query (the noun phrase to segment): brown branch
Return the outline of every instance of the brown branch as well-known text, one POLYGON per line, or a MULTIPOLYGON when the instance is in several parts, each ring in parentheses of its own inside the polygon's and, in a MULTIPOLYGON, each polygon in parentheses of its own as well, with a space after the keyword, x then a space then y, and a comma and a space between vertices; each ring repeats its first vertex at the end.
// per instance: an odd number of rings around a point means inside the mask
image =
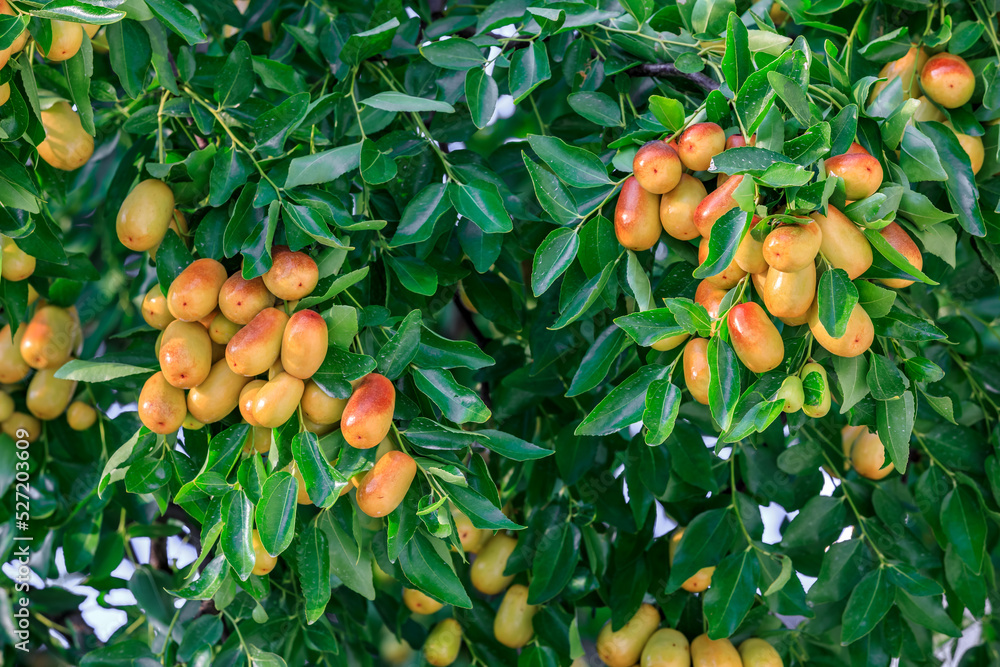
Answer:
POLYGON ((707 91, 719 90, 720 84, 707 75, 700 72, 686 73, 681 71, 672 63, 643 63, 627 70, 630 75, 660 78, 678 78, 687 80, 707 91))

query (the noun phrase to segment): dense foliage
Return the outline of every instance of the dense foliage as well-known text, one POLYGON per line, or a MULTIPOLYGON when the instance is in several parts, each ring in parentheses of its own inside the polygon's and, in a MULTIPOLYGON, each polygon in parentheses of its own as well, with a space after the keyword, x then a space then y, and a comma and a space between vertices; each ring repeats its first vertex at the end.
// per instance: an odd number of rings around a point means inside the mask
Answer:
MULTIPOLYGON (((643 666, 670 642, 731 638, 748 666, 770 664, 764 638, 787 665, 945 664, 961 649, 961 665, 995 664, 1000 650, 995 569, 1000 519, 1000 253, 1000 50, 996 0, 758 1, 423 1, 0 0, 0 306, 0 417, 0 546, 8 575, 0 601, 4 658, 46 664, 449 664, 461 635, 457 664, 508 665, 632 664, 657 625, 682 633, 653 635, 643 666), (97 591, 97 603, 128 615, 109 638, 85 624, 65 572, 97 591), (783 260, 776 249, 821 227, 823 244, 783 260), (239 322, 242 288, 260 304, 239 322), (178 537, 198 554, 179 566, 178 537), (116 590, 129 589, 136 604, 113 605, 116 590)), ((692 644, 696 665, 710 649, 692 644)))

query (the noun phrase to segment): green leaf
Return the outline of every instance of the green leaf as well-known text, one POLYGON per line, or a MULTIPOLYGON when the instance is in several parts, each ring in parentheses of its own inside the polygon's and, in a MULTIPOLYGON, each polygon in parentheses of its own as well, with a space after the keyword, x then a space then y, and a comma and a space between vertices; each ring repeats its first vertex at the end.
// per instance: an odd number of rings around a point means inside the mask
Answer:
POLYGON ((378 352, 376 359, 380 373, 391 380, 397 379, 415 357, 419 347, 421 336, 421 310, 412 310, 400 323, 395 333, 378 352))
POLYGON ((466 75, 465 84, 465 95, 473 123, 477 128, 482 129, 488 125, 494 114, 499 96, 498 84, 483 68, 476 67, 469 70, 466 75))
POLYGON ((712 576, 712 584, 705 594, 704 601, 705 614, 709 625, 708 636, 713 639, 727 638, 734 633, 748 613, 754 602, 760 571, 760 565, 755 551, 749 547, 742 552, 728 556, 720 562, 712 576))
POLYGON ((965 231, 974 236, 984 236, 986 231, 985 224, 979 205, 979 193, 968 156, 952 131, 940 123, 934 122, 921 122, 918 127, 933 143, 936 148, 946 175, 945 188, 952 210, 957 213, 960 224, 965 231))
POLYGON ((407 203, 392 239, 390 245, 394 247, 426 241, 431 237, 436 221, 447 211, 452 207, 447 185, 442 183, 434 183, 425 187, 407 203))
POLYGON ((428 264, 415 257, 405 256, 395 256, 386 254, 384 258, 404 288, 412 292, 426 296, 433 296, 438 289, 438 276, 432 267, 428 264))
POLYGON ((420 341, 414 363, 423 368, 445 368, 449 369, 461 367, 476 370, 490 366, 495 363, 494 359, 481 350, 477 345, 469 341, 454 341, 441 336, 429 329, 425 328, 420 335, 420 341))
POLYGON ((563 187, 558 178, 550 172, 538 165, 522 152, 522 158, 530 176, 535 194, 543 210, 551 216, 558 224, 567 224, 579 218, 578 207, 573 195, 563 187))
POLYGON ((309 97, 308 93, 301 93, 291 96, 281 104, 261 114, 254 123, 254 130, 256 138, 256 144, 255 149, 265 157, 280 157, 284 152, 284 146, 287 135, 293 131, 305 117, 308 109, 309 97))
POLYGON ((107 26, 105 30, 108 41, 111 65, 120 80, 127 97, 134 99, 141 95, 151 61, 152 51, 147 33, 136 21, 125 19, 107 26))
POLYGON ((435 66, 452 70, 467 70, 484 65, 486 61, 479 47, 466 39, 458 38, 452 38, 445 40, 440 40, 420 47, 420 53, 435 66))
POLYGON ((982 570, 985 554, 987 527, 985 516, 976 496, 964 486, 960 485, 949 491, 942 501, 940 513, 941 528, 960 559, 974 574, 979 574, 982 570))
POLYGON ((776 71, 767 72, 768 82, 772 85, 777 95, 802 126, 809 126, 812 122, 812 115, 806 93, 800 85, 788 77, 776 71))
POLYGON ((940 594, 935 598, 914 596, 907 591, 899 588, 896 592, 896 603, 903 616, 917 624, 930 630, 951 637, 962 637, 962 631, 952 620, 941 604, 940 594))
POLYGON ((897 367, 883 355, 871 353, 871 365, 867 374, 867 380, 873 397, 878 400, 885 401, 900 398, 909 384, 897 367))
POLYGON ((532 266, 531 280, 532 291, 536 297, 543 295, 569 267, 575 259, 580 245, 579 237, 575 230, 568 228, 557 228, 548 234, 536 250, 532 266))
POLYGON ((576 396, 591 390, 604 380, 610 368, 622 351, 631 345, 627 333, 616 325, 612 324, 601 333, 584 355, 566 393, 568 397, 576 396))
POLYGON ((537 542, 537 547, 532 564, 533 576, 529 585, 528 596, 528 604, 542 604, 554 598, 567 586, 574 575, 577 563, 580 558, 580 547, 581 533, 576 525, 567 521, 562 521, 555 524, 547 526, 537 542))
POLYGON ((948 176, 943 167, 934 143, 924 134, 913 126, 907 126, 902 135, 900 163, 908 178, 914 181, 945 181, 948 176))
POLYGON ((431 112, 454 113, 455 110, 453 106, 445 102, 417 97, 394 91, 384 91, 358 101, 359 104, 387 111, 406 112, 431 112))
POLYGON ((305 431, 295 435, 291 441, 291 452, 305 485, 310 500, 318 507, 328 507, 336 501, 342 489, 348 484, 348 480, 330 465, 320 448, 318 436, 314 433, 305 431))
POLYGON ((723 431, 729 430, 735 411, 736 405, 741 393, 740 367, 735 354, 730 344, 717 335, 711 339, 708 345, 707 354, 709 370, 709 403, 713 417, 723 431))
POLYGON ((526 48, 518 49, 511 58, 511 64, 508 79, 510 90, 514 98, 514 105, 521 103, 537 86, 551 78, 551 72, 547 50, 543 40, 532 41, 526 48))
POLYGON ((748 213, 739 208, 733 208, 722 215, 712 227, 709 243, 709 251, 705 260, 693 273, 694 277, 702 279, 716 275, 729 266, 733 259, 745 233, 749 230, 751 217, 748 213))
POLYGON ((362 177, 368 184, 375 185, 383 184, 395 178, 397 173, 397 166, 395 161, 391 156, 391 151, 382 151, 373 140, 367 138, 363 140, 360 156, 360 170, 362 177))
POLYGON ((676 132, 684 127, 685 119, 685 111, 682 103, 678 100, 656 95, 652 95, 648 101, 649 107, 655 118, 665 127, 672 132, 676 132))
POLYGON ((32 10, 31 14, 40 18, 101 25, 105 25, 121 21, 127 14, 122 11, 83 3, 77 0, 53 0, 39 9, 32 10))
POLYGON ((297 555, 299 585, 305 600, 305 610, 307 623, 311 625, 322 617, 331 596, 330 575, 330 547, 326 533, 319 527, 319 517, 316 518, 300 533, 297 555))
POLYGON ((197 579, 192 581, 182 588, 168 592, 188 600, 207 600, 212 598, 221 586, 229 571, 229 565, 224 555, 219 555, 212 560, 201 572, 197 579))
POLYGON ((234 107, 239 105, 249 98, 255 85, 255 78, 252 64, 250 46, 244 41, 239 41, 227 57, 225 63, 216 76, 214 83, 214 93, 216 102, 222 107, 234 107))
POLYGON ((501 431, 489 429, 485 429, 476 432, 477 442, 506 458, 517 461, 528 461, 542 458, 552 455, 555 451, 537 446, 530 442, 501 431))
POLYGON ((704 567, 716 565, 727 551, 735 533, 735 523, 728 508, 720 508, 702 512, 695 517, 686 528, 679 542, 670 570, 666 588, 667 592, 676 591, 688 579, 704 567))
POLYGON ((341 176, 359 167, 362 142, 335 148, 309 155, 292 159, 288 167, 288 173, 284 186, 286 188, 293 188, 298 186, 325 183, 337 180, 341 176))
POLYGON ((605 166, 597 156, 585 149, 572 146, 555 137, 536 135, 528 135, 528 141, 534 151, 553 171, 561 180, 571 186, 585 188, 611 184, 605 166))
POLYGON ((253 163, 248 155, 234 146, 229 146, 220 151, 215 158, 210 179, 210 194, 208 202, 211 206, 221 206, 229 200, 237 188, 247 183, 247 179, 254 171, 253 163))
POLYGON ((343 519, 334 515, 337 507, 342 507, 345 514, 350 512, 346 505, 338 505, 333 510, 322 513, 319 517, 318 526, 326 536, 329 548, 330 571, 349 588, 368 600, 375 600, 373 577, 372 557, 369 551, 363 551, 353 537, 342 526, 343 519))
POLYGON ((400 24, 399 20, 394 17, 368 30, 351 34, 348 38, 339 54, 339 59, 349 66, 356 66, 375 55, 389 49, 400 24))
POLYGON ((496 185, 485 181, 477 181, 470 184, 451 183, 448 190, 452 204, 460 215, 470 219, 486 233, 502 233, 512 231, 513 225, 496 185))
POLYGON ((440 602, 462 608, 471 609, 473 605, 462 584, 451 565, 422 532, 418 531, 402 550, 399 556, 399 564, 408 581, 420 590, 440 602))
POLYGON ((296 512, 297 482, 294 476, 286 471, 277 471, 267 478, 263 485, 260 501, 255 508, 255 521, 262 545, 271 556, 276 556, 288 548, 294 536, 295 518, 296 512))
POLYGON ((850 596, 842 618, 841 642, 846 645, 858 640, 870 633, 888 612, 892 606, 894 598, 894 589, 889 581, 885 567, 878 567, 863 578, 850 596))
POLYGON ((727 28, 725 36, 726 42, 726 48, 722 59, 721 66, 726 83, 731 91, 738 93, 743 83, 753 70, 750 58, 748 34, 746 27, 735 12, 729 13, 727 28))
POLYGON ((567 98, 569 105, 577 114, 594 123, 603 127, 616 127, 622 125, 622 118, 620 106, 608 95, 598 92, 579 91, 570 94, 567 98))
POLYGON ((222 550, 236 575, 245 582, 250 575, 254 564, 254 553, 251 534, 254 509, 253 505, 245 492, 241 490, 233 490, 225 497, 223 513, 225 517, 221 540, 222 550))
POLYGON ((321 295, 310 296, 300 300, 296 306, 296 310, 303 310, 328 301, 332 299, 353 285, 364 279, 368 275, 369 269, 367 265, 343 275, 337 277, 321 295))
POLYGON ((681 390, 667 379, 663 379, 651 383, 647 392, 645 402, 645 409, 643 413, 643 423, 646 427, 645 441, 646 445, 660 445, 672 434, 681 403, 681 390))
POLYGON ((59 379, 69 380, 92 383, 103 382, 139 374, 153 373, 155 369, 111 362, 103 362, 99 360, 88 360, 72 359, 64 364, 55 372, 54 376, 59 379))
POLYGON ((930 278, 920 270, 915 267, 897 250, 877 231, 868 227, 862 230, 874 249, 876 250, 892 264, 912 277, 929 285, 938 285, 938 283, 930 278))
POLYGON ((207 41, 207 37, 203 31, 197 17, 178 0, 145 0, 146 4, 150 9, 164 25, 184 39, 190 46, 207 41))
POLYGON ((818 283, 817 296, 818 316, 823 328, 834 337, 839 338, 845 334, 850 315, 858 301, 858 292, 848 275, 843 269, 831 269, 823 273, 818 283))
POLYGON ((558 318, 549 328, 553 330, 564 328, 586 313, 589 308, 594 304, 603 292, 618 263, 617 260, 606 265, 600 273, 589 280, 573 294, 558 318))
POLYGON ((491 412, 475 392, 456 381, 450 371, 439 369, 429 369, 415 368, 412 376, 417 388, 440 408, 445 417, 456 424, 472 423, 483 423, 490 418, 491 412))
POLYGON ((609 393, 587 416, 573 432, 577 435, 608 435, 641 420, 645 407, 647 390, 654 381, 663 379, 668 373, 668 367, 655 365, 641 367, 609 393))
POLYGON ((870 393, 867 377, 869 366, 866 358, 862 355, 850 358, 834 356, 832 360, 839 384, 842 396, 840 414, 845 414, 861 400, 870 393))
POLYGON ((490 530, 519 529, 523 527, 507 518, 500 509, 484 496, 472 488, 451 482, 441 477, 440 483, 450 499, 470 520, 475 527, 490 530))
POLYGON ((915 401, 912 392, 907 391, 903 393, 902 397, 876 403, 877 432, 886 448, 886 452, 898 472, 902 475, 905 471, 909 460, 910 442, 915 416, 915 401))
POLYGON ((840 601, 853 591, 869 567, 862 540, 858 539, 850 539, 830 545, 823 557, 818 579, 808 593, 809 601, 819 604, 840 601))

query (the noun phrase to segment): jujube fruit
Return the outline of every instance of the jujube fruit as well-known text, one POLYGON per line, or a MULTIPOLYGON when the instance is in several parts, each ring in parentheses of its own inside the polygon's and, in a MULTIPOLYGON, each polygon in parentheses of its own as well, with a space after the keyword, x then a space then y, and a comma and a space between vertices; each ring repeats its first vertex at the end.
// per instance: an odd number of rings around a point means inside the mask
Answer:
POLYGON ((671 237, 681 240, 690 240, 698 237, 700 233, 694 222, 694 213, 700 203, 707 195, 707 191, 703 183, 696 178, 687 174, 683 174, 677 186, 670 191, 662 195, 659 206, 659 217, 662 228, 671 237))
POLYGON ((94 153, 94 139, 83 128, 78 115, 66 101, 59 101, 41 112, 41 119, 46 138, 37 146, 38 155, 47 163, 54 168, 66 171, 72 171, 84 165, 94 153))
POLYGON ((785 273, 772 267, 768 270, 761 296, 769 312, 776 317, 791 318, 797 318, 806 315, 815 297, 817 281, 815 267, 810 265, 800 271, 785 273))
POLYGON ((78 335, 78 325, 69 310, 54 306, 46 306, 37 310, 27 326, 20 344, 20 353, 26 363, 34 369, 57 368, 69 360, 78 335))
MULTIPOLYGON (((750 274, 759 273, 767 270, 768 265, 763 256, 763 242, 757 240, 751 232, 747 231, 744 236, 739 245, 733 260, 740 269, 750 274)), ((759 218, 754 216, 751 223, 751 228, 759 222, 759 218)))
POLYGON ((226 360, 233 372, 247 376, 255 376, 267 371, 279 357, 281 351, 282 337, 289 318, 283 311, 272 307, 263 310, 248 324, 232 337, 226 347, 226 360))
POLYGON ((289 468, 289 470, 293 475, 297 482, 297 504, 304 505, 312 505, 313 502, 309 496, 303 477, 296 464, 292 463, 289 468))
POLYGON ((161 243, 167 231, 173 215, 174 207, 174 195, 169 185, 157 179, 147 179, 137 184, 123 201, 116 219, 116 232, 121 243, 130 249, 139 252, 150 250, 161 243))
POLYGON ((261 426, 253 426, 248 435, 248 439, 252 444, 253 450, 265 456, 270 451, 272 436, 272 429, 261 426))
POLYGON ((816 212, 809 215, 819 226, 822 238, 820 250, 833 267, 844 269, 852 281, 857 278, 871 267, 873 259, 871 245, 857 226, 831 204, 826 215, 816 212))
POLYGON ((229 367, 225 360, 219 360, 213 364, 208 376, 204 382, 189 391, 187 399, 187 409, 198 420, 206 424, 218 422, 238 406, 240 391, 250 381, 247 377, 234 373, 229 367))
MULTIPOLYGON (((3 106, 9 100, 10 96, 10 90, 11 90, 9 81, 4 83, 0 85, 0 106, 3 106)), ((0 60, 2 60, 2 56, 0 56, 0 60)))
MULTIPOLYGON (((18 53, 23 49, 27 41, 29 34, 28 28, 23 28, 20 34, 15 38, 13 42, 8 48, 11 53, 18 53)), ((0 13, 12 16, 16 16, 16 14, 7 1, 8 0, 0 0, 0 13)))
POLYGON ((253 407, 255 403, 256 394, 259 389, 266 384, 265 380, 256 379, 251 381, 242 388, 240 392, 238 408, 244 420, 252 426, 259 427, 260 425, 253 414, 253 407))
POLYGON ((138 401, 138 411, 140 419, 145 426, 155 433, 160 434, 166 434, 176 432, 181 426, 188 413, 184 391, 169 384, 165 378, 162 372, 157 372, 148 379, 143 386, 138 401))
POLYGON ((97 421, 97 413, 95 408, 81 401, 75 401, 69 405, 66 412, 66 416, 68 424, 74 431, 83 431, 89 429, 97 421))
POLYGON ((869 105, 895 78, 900 78, 902 83, 903 99, 919 96, 919 73, 928 59, 926 52, 922 49, 911 47, 903 57, 885 64, 879 72, 879 77, 887 80, 876 82, 872 87, 868 97, 869 105))
POLYGON ((319 425, 333 424, 340 421, 347 404, 348 400, 330 396, 318 385, 313 380, 306 383, 301 402, 304 416, 319 425))
POLYGON ((405 605, 412 613, 423 615, 431 615, 442 609, 444 605, 418 590, 404 587, 402 597, 405 605))
POLYGON ((692 667, 741 667, 742 663, 738 652, 729 639, 711 640, 706 633, 695 638, 691 643, 692 667))
POLYGON ((0 275, 3 279, 15 282, 25 280, 33 274, 36 266, 36 259, 19 248, 14 240, 5 236, 0 236, 0 244, 2 244, 2 265, 0 265, 0 275))
POLYGON ((719 309, 722 301, 728 293, 728 290, 719 287, 706 280, 702 280, 696 289, 695 298, 695 302, 705 307, 709 315, 713 320, 719 316, 719 309))
POLYGON ((948 109, 954 109, 967 103, 971 98, 975 89, 975 76, 972 70, 961 56, 943 52, 930 57, 924 65, 920 74, 920 83, 923 90, 929 98, 948 109))
POLYGON ((303 310, 293 314, 285 327, 281 343, 280 355, 284 371, 302 380, 309 379, 320 367, 327 355, 329 334, 327 324, 320 314, 312 310, 303 310))
POLYGON ((534 637, 533 617, 539 610, 540 606, 528 604, 528 588, 519 584, 515 584, 508 589, 501 602, 494 619, 494 637, 502 644, 510 648, 518 649, 526 645, 534 637))
POLYGON ((870 155, 858 153, 848 153, 828 158, 824 163, 828 174, 839 176, 844 180, 846 199, 855 200, 867 198, 876 192, 882 184, 884 175, 882 167, 878 159, 870 155))
POLYGON ((658 351, 668 351, 677 347, 684 343, 689 338, 689 334, 685 333, 665 337, 653 342, 650 346, 651 348, 658 351))
POLYGON ((658 196, 643 189, 634 176, 630 176, 625 181, 619 194, 615 211, 614 226, 617 239, 623 247, 636 251, 643 251, 652 248, 659 240, 661 229, 659 210, 660 201, 658 196))
POLYGON ((29 384, 27 393, 26 404, 29 411, 36 417, 42 420, 54 420, 65 411, 71 401, 77 386, 77 381, 61 379, 54 377, 57 369, 47 368, 36 371, 29 384))
POLYGON ((609 620, 602 628, 596 640, 596 646, 599 657, 610 667, 631 667, 637 662, 646 643, 656 630, 660 622, 660 614, 652 605, 644 603, 626 624, 615 632, 609 620))
POLYGON ((762 250, 764 259, 770 267, 783 272, 793 272, 802 270, 809 266, 813 265, 822 243, 822 230, 817 223, 810 222, 802 225, 791 224, 779 226, 770 231, 765 239, 762 250))
POLYGON ((879 436, 866 430, 859 435, 852 443, 850 454, 851 464, 859 475, 872 480, 881 480, 894 470, 893 463, 885 464, 885 448, 879 436))
POLYGON ((805 364, 799 374, 803 385, 804 399, 802 409, 803 413, 812 418, 820 418, 828 414, 831 404, 831 394, 827 372, 823 366, 814 362, 805 364))
POLYGON ((143 300, 141 311, 144 321, 150 326, 159 330, 164 330, 170 322, 175 320, 174 316, 169 312, 166 298, 163 294, 159 284, 154 284, 147 293, 143 300))
POLYGON ((869 349, 874 339, 874 329, 873 324, 868 314, 860 304, 855 305, 849 317, 844 335, 836 338, 829 334, 819 319, 817 305, 814 303, 809 312, 809 327, 815 339, 821 346, 834 355, 842 357, 857 357, 869 349))
MULTIPOLYGON (((896 222, 892 222, 878 232, 895 249, 901 254, 917 269, 922 270, 923 266, 922 253, 907 232, 896 222)), ((913 284, 914 280, 902 279, 882 279, 881 282, 888 287, 900 289, 913 284)))
POLYGON ((478 553, 486 540, 490 535, 489 531, 477 528, 472 523, 468 516, 456 509, 453 509, 452 513, 456 528, 456 532, 459 538, 462 548, 465 553, 478 553))
POLYGON ((710 237, 711 230, 717 220, 730 210, 738 206, 733 194, 742 181, 744 175, 737 175, 728 179, 720 186, 706 196, 698 205, 694 213, 693 221, 700 234, 704 237, 710 237))
POLYGON ((677 152, 684 166, 694 171, 704 171, 709 169, 713 157, 725 150, 726 144, 725 132, 721 126, 710 122, 693 124, 683 132, 677 140, 677 152))
POLYGON ((503 534, 497 534, 491 538, 483 545, 470 569, 470 579, 474 588, 487 595, 495 595, 501 592, 509 586, 513 580, 515 576, 504 574, 509 558, 517 545, 517 539, 503 534))
POLYGON ((252 544, 254 552, 254 564, 251 574, 259 576, 265 575, 272 571, 277 561, 277 557, 268 553, 261 541, 258 530, 254 529, 252 532, 252 544))
POLYGON ((228 320, 220 311, 214 315, 208 328, 208 333, 213 343, 220 345, 227 345, 230 340, 240 331, 241 326, 228 320))
POLYGON ((709 376, 710 372, 707 357, 708 340, 703 338, 696 338, 688 342, 683 353, 683 361, 685 384, 694 399, 704 405, 708 405, 709 376))
POLYGON ((779 654, 770 643, 763 639, 757 638, 750 638, 741 643, 739 647, 739 653, 742 660, 743 667, 783 667, 783 662, 779 654))
POLYGON ((0 384, 12 384, 18 382, 27 376, 31 368, 22 356, 20 348, 27 327, 22 324, 18 329, 17 333, 12 336, 10 324, 4 325, 0 332, 0 384))
POLYGON ((0 425, 0 430, 15 440, 25 438, 32 441, 41 435, 41 422, 32 415, 15 411, 11 416, 0 425), (18 435, 18 431, 25 431, 27 435, 18 435))
POLYGON ((756 373, 765 373, 778 367, 784 359, 784 346, 780 334, 764 310, 757 303, 747 302, 733 307, 728 313, 728 323, 732 346, 738 358, 747 368, 756 373))
POLYGON ((642 650, 640 663, 641 667, 690 667, 690 649, 689 642, 683 634, 674 629, 668 628, 661 628, 653 633, 647 641, 642 650))
POLYGON ((246 325, 261 311, 274 305, 275 297, 266 287, 262 278, 258 277, 251 280, 245 280, 240 273, 235 273, 225 281, 220 291, 218 299, 218 305, 221 312, 228 320, 240 325, 246 325))
POLYGON ((446 667, 456 660, 461 647, 462 637, 461 627, 455 619, 447 618, 438 623, 429 634, 423 648, 424 657, 428 664, 438 667, 446 667))
POLYGON ((274 246, 272 250, 272 267, 263 276, 263 281, 270 292, 279 298, 288 301, 297 300, 309 295, 316 286, 319 277, 318 268, 314 260, 306 254, 301 252, 294 252, 283 246, 274 246))
POLYGON ((6 392, 0 390, 0 423, 6 420, 15 412, 15 405, 12 397, 6 392))
POLYGON ((784 400, 785 402, 782 409, 784 413, 794 413, 801 409, 804 401, 804 393, 802 383, 800 378, 796 376, 788 376, 783 382, 776 395, 776 400, 784 400))
POLYGON ((680 181, 683 169, 681 162, 675 150, 662 141, 650 141, 641 147, 634 156, 633 163, 633 173, 640 186, 647 191, 656 194, 664 194, 675 188, 680 181))
MULTIPOLYGON (((715 566, 707 566, 701 568, 694 574, 682 583, 681 588, 686 591, 693 593, 699 593, 707 590, 711 583, 712 576, 715 570, 715 566)), ((668 554, 669 564, 672 566, 675 554, 685 531, 684 527, 680 527, 675 530, 670 537, 668 548, 668 554)))
MULTIPOLYGON (((734 259, 730 264, 717 274, 705 278, 706 281, 720 288, 729 289, 736 285, 747 275, 746 271, 739 267, 734 259)), ((706 237, 703 237, 699 245, 698 258, 699 263, 703 265, 708 257, 710 240, 706 237)))
POLYGON ((192 322, 201 320, 209 315, 216 309, 220 290, 227 276, 224 268, 218 261, 208 258, 203 258, 195 261, 184 269, 169 286, 167 297, 168 309, 176 319, 192 322))
POLYGON ((407 453, 392 450, 379 459, 373 467, 360 481, 356 495, 356 501, 362 512, 372 517, 382 517, 396 509, 403 500, 416 474, 416 463, 407 453))
POLYGON ((359 449, 366 449, 376 446, 386 436, 392 425, 392 418, 395 406, 395 388, 388 379, 377 373, 372 373, 363 377, 355 387, 341 417, 341 431, 348 444, 359 449))
POLYGON ((83 30, 81 24, 75 22, 55 20, 51 20, 51 45, 44 53, 39 44, 39 52, 50 61, 57 62, 65 61, 73 57, 79 50, 82 44, 83 36, 83 30))
POLYGON ((253 408, 253 416, 260 425, 269 428, 276 428, 288 421, 295 412, 301 398, 304 387, 303 381, 285 372, 280 374, 266 383, 256 391, 253 408))
POLYGON ((160 366, 166 380, 173 386, 184 389, 189 389, 199 385, 207 378, 212 366, 212 342, 207 331, 198 323, 175 320, 165 328, 161 341, 158 356, 160 366))

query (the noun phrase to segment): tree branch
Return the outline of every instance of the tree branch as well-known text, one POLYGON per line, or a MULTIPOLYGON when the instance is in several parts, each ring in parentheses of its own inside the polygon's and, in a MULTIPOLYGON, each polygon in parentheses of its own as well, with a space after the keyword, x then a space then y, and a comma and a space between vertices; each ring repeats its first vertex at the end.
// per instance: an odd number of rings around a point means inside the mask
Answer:
POLYGON ((685 79, 707 91, 719 89, 720 84, 707 75, 700 72, 687 73, 679 71, 673 63, 643 63, 629 69, 627 73, 634 75, 661 78, 678 78, 685 79))

